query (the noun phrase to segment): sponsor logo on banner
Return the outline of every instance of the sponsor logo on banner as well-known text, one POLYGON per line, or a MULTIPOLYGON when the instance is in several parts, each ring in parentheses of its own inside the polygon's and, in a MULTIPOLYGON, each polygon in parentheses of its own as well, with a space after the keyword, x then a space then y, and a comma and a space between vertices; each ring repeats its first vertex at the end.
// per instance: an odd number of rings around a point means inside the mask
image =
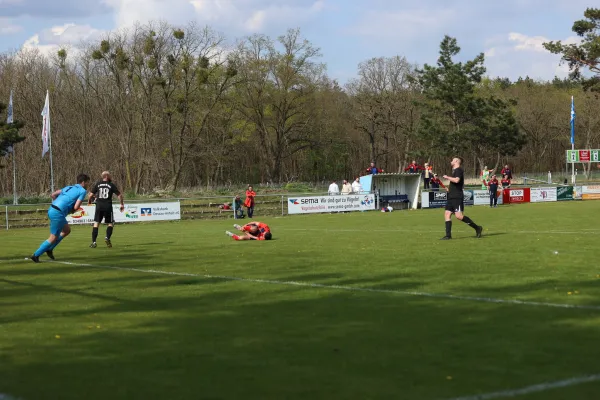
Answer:
POLYGON ((591 185, 589 186, 583 186, 582 189, 582 193, 585 194, 600 194, 600 185, 591 185))
POLYGON ((530 200, 533 204, 533 202, 552 202, 557 201, 557 187, 547 187, 545 188, 530 188, 530 200))
POLYGON ((142 217, 148 217, 152 216, 152 208, 141 208, 140 215, 142 217))
POLYGON ((431 192, 434 193, 434 200, 442 200, 446 201, 447 199, 447 193, 445 192, 431 192))
POLYGON ((126 207, 125 216, 126 218, 135 219, 139 218, 138 217, 138 207, 136 206, 128 206, 126 207))
POLYGON ((79 219, 85 217, 87 214, 84 208, 82 207, 81 206, 78 210, 71 214, 71 217, 75 219, 79 219))
POLYGON ((598 193, 585 193, 582 195, 582 199, 585 200, 596 200, 600 199, 600 194, 598 193))
POLYGON ((574 198, 574 187, 572 186, 569 186, 565 187, 557 187, 557 200, 560 201, 573 200, 574 198))
POLYGON ((366 210, 375 210, 375 194, 367 195, 344 195, 322 196, 313 196, 288 199, 288 214, 324 213, 333 212, 363 211, 366 210))

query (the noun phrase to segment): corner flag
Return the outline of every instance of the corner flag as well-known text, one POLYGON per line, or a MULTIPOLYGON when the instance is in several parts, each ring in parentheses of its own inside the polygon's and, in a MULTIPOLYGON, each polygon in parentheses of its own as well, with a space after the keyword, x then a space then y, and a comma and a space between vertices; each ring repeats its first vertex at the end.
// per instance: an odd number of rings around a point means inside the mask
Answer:
POLYGON ((44 108, 41 114, 43 117, 43 123, 42 136, 43 146, 42 159, 49 150, 49 146, 50 124, 50 117, 49 98, 49 94, 47 90, 44 108))
POLYGON ((571 128, 571 144, 574 145, 575 127, 575 119, 576 115, 574 105, 574 98, 572 95, 571 112, 571 116, 570 120, 571 128))

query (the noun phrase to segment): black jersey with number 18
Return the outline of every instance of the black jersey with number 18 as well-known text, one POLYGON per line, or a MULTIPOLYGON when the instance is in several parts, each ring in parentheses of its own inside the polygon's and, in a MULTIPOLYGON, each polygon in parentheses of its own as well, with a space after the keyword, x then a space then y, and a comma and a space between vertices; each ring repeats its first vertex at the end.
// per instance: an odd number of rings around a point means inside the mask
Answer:
POLYGON ((112 199, 113 195, 119 195, 120 193, 116 185, 112 182, 100 181, 95 184, 91 191, 96 197, 96 206, 100 208, 108 208, 112 209, 112 199))
POLYGON ((459 178, 458 183, 450 182, 448 198, 451 199, 463 199, 464 175, 464 170, 460 167, 452 170, 452 178, 459 178))

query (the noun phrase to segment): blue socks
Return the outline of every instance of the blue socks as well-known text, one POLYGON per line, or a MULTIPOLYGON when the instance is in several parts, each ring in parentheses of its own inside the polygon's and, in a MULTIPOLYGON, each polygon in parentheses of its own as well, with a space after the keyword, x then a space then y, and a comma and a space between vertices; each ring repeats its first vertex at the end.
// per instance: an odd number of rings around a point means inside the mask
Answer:
POLYGON ((38 249, 34 254, 34 256, 38 257, 45 253, 46 251, 50 251, 54 249, 63 239, 64 238, 63 236, 59 236, 56 241, 52 244, 46 240, 41 245, 38 249))
POLYGON ((49 250, 53 250, 64 238, 63 236, 59 236, 53 245, 52 244, 49 250))
POLYGON ((38 257, 45 253, 47 251, 51 250, 51 248, 53 245, 46 240, 46 242, 45 240, 34 254, 34 256, 38 257))

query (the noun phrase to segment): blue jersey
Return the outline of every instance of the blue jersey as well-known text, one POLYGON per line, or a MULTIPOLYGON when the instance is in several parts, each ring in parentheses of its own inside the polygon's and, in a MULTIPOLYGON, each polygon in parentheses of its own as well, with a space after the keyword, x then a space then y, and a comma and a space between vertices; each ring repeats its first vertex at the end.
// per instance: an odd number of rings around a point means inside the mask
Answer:
POLYGON ((62 189, 61 192, 58 196, 52 203, 53 206, 58 207, 65 216, 69 214, 78 200, 84 201, 87 191, 79 184, 77 184, 72 186, 68 186, 62 189))

